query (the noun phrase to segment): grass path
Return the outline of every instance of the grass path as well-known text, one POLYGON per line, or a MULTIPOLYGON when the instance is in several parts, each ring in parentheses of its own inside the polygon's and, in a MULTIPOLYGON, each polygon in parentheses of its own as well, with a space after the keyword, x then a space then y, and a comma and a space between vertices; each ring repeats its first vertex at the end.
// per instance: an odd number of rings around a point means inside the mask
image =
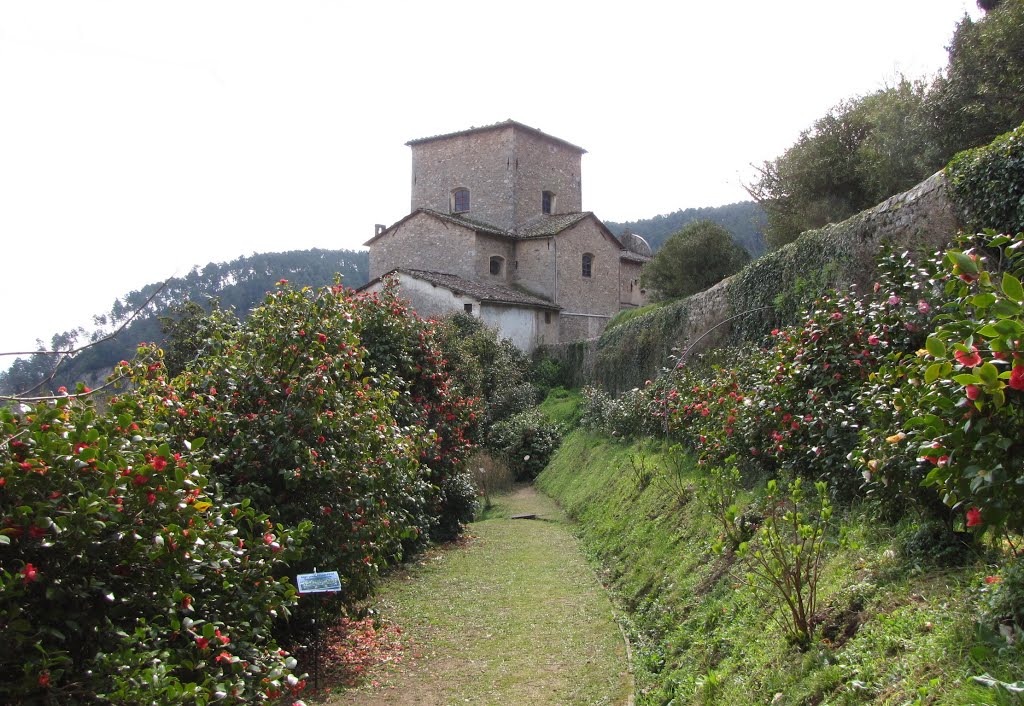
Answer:
POLYGON ((366 686, 335 694, 327 703, 332 705, 407 704, 550 704, 554 705, 601 704, 623 705, 629 701, 632 688, 622 636, 614 620, 609 600, 587 563, 556 504, 530 488, 523 488, 497 499, 487 518, 469 526, 469 539, 458 546, 431 552, 414 566, 386 580, 375 601, 379 614, 401 627, 409 644, 403 663, 372 675, 366 686), (510 520, 510 515, 536 513, 539 520, 510 520))

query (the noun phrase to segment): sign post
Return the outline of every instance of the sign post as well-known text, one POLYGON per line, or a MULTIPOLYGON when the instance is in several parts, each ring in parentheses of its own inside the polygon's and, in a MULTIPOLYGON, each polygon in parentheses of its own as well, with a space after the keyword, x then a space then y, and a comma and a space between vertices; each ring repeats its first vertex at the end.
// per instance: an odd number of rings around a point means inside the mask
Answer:
MULTIPOLYGON (((341 588, 340 578, 337 571, 319 572, 314 566, 314 573, 296 575, 297 590, 300 595, 339 592, 341 588)), ((319 691, 319 671, 321 643, 321 622, 322 602, 320 602, 313 618, 314 628, 314 667, 313 671, 314 679, 314 691, 319 691)))

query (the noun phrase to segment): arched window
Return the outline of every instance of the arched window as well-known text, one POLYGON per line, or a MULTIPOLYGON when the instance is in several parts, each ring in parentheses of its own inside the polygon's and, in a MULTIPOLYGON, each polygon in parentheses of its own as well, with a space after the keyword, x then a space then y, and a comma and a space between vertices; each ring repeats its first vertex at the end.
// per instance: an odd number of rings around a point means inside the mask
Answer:
POLYGON ((500 256, 491 256, 489 263, 489 271, 491 275, 502 275, 504 266, 504 258, 500 256))
POLYGON ((451 211, 457 213, 468 212, 470 209, 470 191, 466 188, 458 188, 452 191, 451 200, 451 211))
POLYGON ((552 214, 555 210, 555 194, 550 191, 542 191, 542 214, 552 214))
POLYGON ((592 276, 593 255, 588 253, 582 256, 582 276, 588 278, 592 276))

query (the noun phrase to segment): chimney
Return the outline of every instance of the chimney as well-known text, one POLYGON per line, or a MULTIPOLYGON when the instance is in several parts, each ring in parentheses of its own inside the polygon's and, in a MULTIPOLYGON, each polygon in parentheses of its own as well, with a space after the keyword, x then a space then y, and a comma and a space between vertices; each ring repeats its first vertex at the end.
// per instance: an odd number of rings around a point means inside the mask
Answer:
POLYGON ((388 228, 382 224, 375 224, 375 232, 374 237, 378 236, 388 228))

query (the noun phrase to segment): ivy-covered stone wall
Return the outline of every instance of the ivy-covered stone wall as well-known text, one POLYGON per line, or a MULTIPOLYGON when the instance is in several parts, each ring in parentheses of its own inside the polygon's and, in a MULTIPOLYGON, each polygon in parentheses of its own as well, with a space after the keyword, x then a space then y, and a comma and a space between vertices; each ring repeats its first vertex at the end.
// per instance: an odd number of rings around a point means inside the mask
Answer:
POLYGON ((873 280, 876 256, 884 243, 889 242, 901 249, 932 251, 951 241, 959 227, 956 210, 948 193, 946 176, 941 171, 915 187, 840 223, 803 233, 796 241, 760 257, 737 274, 703 292, 636 317, 605 332, 600 339, 550 348, 550 353, 567 365, 575 384, 597 384, 614 395, 640 385, 674 363, 673 352, 688 350, 688 355, 720 345, 762 340, 772 329, 791 322, 803 303, 830 287, 869 286, 873 280))

